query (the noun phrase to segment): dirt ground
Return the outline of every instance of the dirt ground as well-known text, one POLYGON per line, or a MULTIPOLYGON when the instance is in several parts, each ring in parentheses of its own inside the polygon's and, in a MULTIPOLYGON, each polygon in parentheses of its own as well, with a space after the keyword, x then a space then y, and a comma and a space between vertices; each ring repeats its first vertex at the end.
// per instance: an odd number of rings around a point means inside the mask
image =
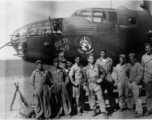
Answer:
MULTIPOLYGON (((22 93, 27 100, 29 104, 33 102, 32 93, 32 86, 30 84, 29 79, 31 78, 27 77, 26 78, 22 77, 8 77, 6 78, 0 78, 0 95, 1 93, 0 100, 0 118, 3 119, 20 119, 15 117, 18 113, 20 108, 19 101, 18 97, 19 98, 18 94, 17 94, 14 105, 13 106, 13 111, 10 111, 10 106, 15 90, 14 82, 19 82, 19 88, 22 93)), ((122 112, 117 112, 119 111, 112 113, 109 117, 109 119, 135 119, 134 114, 127 110, 126 110, 122 112)), ((83 113, 82 116, 75 115, 70 118, 71 119, 103 119, 103 115, 101 114, 96 115, 98 116, 92 117, 91 116, 92 111, 88 111, 88 113, 83 113)), ((145 112, 145 97, 142 97, 143 107, 145 112)), ((147 116, 140 118, 141 119, 151 119, 152 117, 152 116, 147 116)), ((67 119, 64 115, 61 119, 67 119)))

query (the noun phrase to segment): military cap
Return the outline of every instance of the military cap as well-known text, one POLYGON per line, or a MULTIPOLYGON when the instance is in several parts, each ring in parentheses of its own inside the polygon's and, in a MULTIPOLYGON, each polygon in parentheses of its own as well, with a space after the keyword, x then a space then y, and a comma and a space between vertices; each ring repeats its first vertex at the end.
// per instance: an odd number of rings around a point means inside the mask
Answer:
POLYGON ((145 46, 150 46, 151 48, 151 44, 149 43, 145 43, 144 46, 147 47, 145 46))
POLYGON ((90 54, 88 54, 87 58, 88 60, 90 56, 94 56, 93 52, 92 54, 91 52, 90 54))
POLYGON ((42 61, 41 60, 37 60, 36 62, 36 66, 38 63, 42 63, 42 61))
POLYGON ((135 54, 134 53, 130 53, 129 56, 130 57, 135 57, 135 54))
POLYGON ((126 59, 126 55, 124 54, 122 54, 118 57, 122 57, 120 58, 126 59))
POLYGON ((61 59, 63 60, 60 62, 64 63, 68 61, 66 59, 61 59))
POLYGON ((54 58, 53 62, 58 62, 59 61, 58 58, 54 58))
POLYGON ((64 56, 64 52, 60 52, 59 55, 59 56, 63 57, 61 56, 64 56))
POLYGON ((105 49, 101 49, 100 52, 100 54, 103 50, 106 54, 106 50, 105 49))

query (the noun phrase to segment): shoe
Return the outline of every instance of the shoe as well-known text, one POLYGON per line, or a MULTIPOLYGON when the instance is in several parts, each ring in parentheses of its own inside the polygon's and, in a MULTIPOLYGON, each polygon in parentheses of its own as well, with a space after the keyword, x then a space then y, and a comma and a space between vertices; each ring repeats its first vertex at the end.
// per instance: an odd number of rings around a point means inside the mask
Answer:
POLYGON ((119 112, 122 112, 123 110, 123 108, 121 108, 120 107, 119 112))
POLYGON ((60 118, 60 115, 58 115, 54 118, 58 118, 56 119, 60 118))
POLYGON ((96 116, 96 111, 94 110, 91 116, 93 117, 96 116))
POLYGON ((135 110, 131 108, 128 108, 129 111, 134 112, 135 112, 135 110))
POLYGON ((88 111, 84 110, 81 111, 84 113, 88 113, 88 111))
POLYGON ((118 110, 116 109, 112 110, 115 112, 118 110))
POLYGON ((72 116, 68 114, 66 116, 67 118, 71 118, 72 116))
POLYGON ((77 113, 79 114, 77 115, 82 116, 82 113, 80 112, 77 113))
POLYGON ((143 114, 138 114, 133 117, 140 118, 138 117, 143 117, 143 114))
POLYGON ((108 117, 106 113, 103 113, 103 115, 104 119, 108 119, 108 117))
POLYGON ((151 114, 151 113, 152 112, 148 111, 143 115, 147 116, 151 114))

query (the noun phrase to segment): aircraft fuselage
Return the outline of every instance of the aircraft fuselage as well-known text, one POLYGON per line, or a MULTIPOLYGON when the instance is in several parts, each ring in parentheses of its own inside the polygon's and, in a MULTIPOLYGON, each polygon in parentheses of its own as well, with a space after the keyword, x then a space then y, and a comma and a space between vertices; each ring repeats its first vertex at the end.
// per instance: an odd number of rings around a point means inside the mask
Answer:
POLYGON ((12 37, 12 44, 16 51, 18 56, 22 57, 26 61, 32 62, 38 59, 41 59, 49 63, 53 58, 57 56, 60 51, 65 51, 65 57, 69 60, 73 61, 74 56, 79 53, 81 55, 83 64, 86 64, 87 59, 87 55, 92 52, 95 54, 95 58, 100 57, 100 49, 106 49, 108 56, 114 60, 115 65, 118 61, 118 56, 122 53, 129 54, 127 53, 134 52, 137 56, 138 60, 140 60, 142 55, 145 53, 143 43, 150 42, 150 38, 146 34, 148 30, 152 29, 152 22, 150 17, 147 11, 130 10, 122 7, 118 9, 89 8, 76 11, 71 17, 67 18, 51 19, 37 22, 26 25, 19 29, 14 32, 14 34, 20 34, 18 36, 12 37), (19 32, 23 30, 23 33, 19 32), (56 25, 53 24, 56 23, 56 25), (19 37, 21 35, 23 36, 19 37))

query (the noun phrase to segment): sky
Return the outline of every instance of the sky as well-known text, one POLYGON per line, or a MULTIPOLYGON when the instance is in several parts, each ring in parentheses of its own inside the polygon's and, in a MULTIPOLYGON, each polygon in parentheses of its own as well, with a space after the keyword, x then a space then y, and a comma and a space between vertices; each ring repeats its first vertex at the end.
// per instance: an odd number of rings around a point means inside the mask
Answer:
MULTIPOLYGON (((14 31, 20 27, 24 26, 26 24, 42 20, 48 19, 49 17, 54 18, 68 17, 77 10, 83 8, 89 8, 93 7, 102 8, 115 8, 115 9, 121 6, 125 6, 130 9, 133 10, 141 10, 140 5, 142 2, 142 0, 135 0, 137 1, 129 0, 102 0, 94 1, 96 0, 89 1, 85 0, 77 1, 51 1, 25 1, 21 0, 23 1, 0 1, 0 16, 1 14, 0 23, 0 32, 1 36, 0 41, 0 46, 2 46, 8 42, 10 41, 10 36, 14 31)), ((15 50, 12 47, 8 46, 7 47, 0 49, 0 60, 17 59, 21 59, 18 57, 12 55, 16 54, 15 50)))

